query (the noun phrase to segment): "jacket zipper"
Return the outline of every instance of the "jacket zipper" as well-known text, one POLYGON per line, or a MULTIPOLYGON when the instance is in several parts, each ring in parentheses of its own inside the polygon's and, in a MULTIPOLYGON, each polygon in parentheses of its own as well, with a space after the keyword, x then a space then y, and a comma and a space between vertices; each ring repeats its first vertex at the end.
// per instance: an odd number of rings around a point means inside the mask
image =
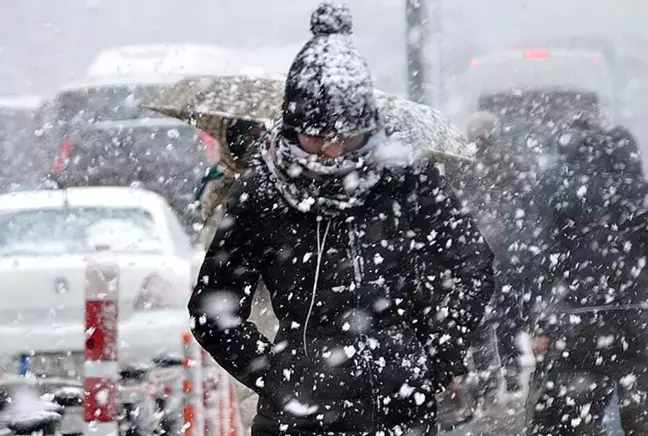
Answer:
POLYGON ((375 423, 380 410, 379 397, 376 387, 376 380, 372 366, 374 360, 369 345, 369 341, 367 336, 363 334, 360 338, 362 350, 361 351, 362 356, 367 372, 371 394, 371 422, 375 423))
POLYGON ((364 262, 362 256, 362 252, 357 243, 356 235, 357 231, 357 227, 354 222, 350 221, 348 224, 348 231, 350 251, 350 256, 352 260, 354 272, 354 279, 356 286, 360 285, 362 281, 364 273, 364 262))
POLYGON ((308 357, 307 340, 307 335, 308 325, 315 305, 317 289, 319 282, 321 265, 323 260, 327 237, 331 224, 330 220, 326 222, 326 224, 323 236, 320 235, 321 224, 321 220, 318 216, 316 230, 317 255, 316 262, 316 267, 311 296, 311 300, 304 324, 303 329, 303 338, 302 336, 304 356, 308 357))

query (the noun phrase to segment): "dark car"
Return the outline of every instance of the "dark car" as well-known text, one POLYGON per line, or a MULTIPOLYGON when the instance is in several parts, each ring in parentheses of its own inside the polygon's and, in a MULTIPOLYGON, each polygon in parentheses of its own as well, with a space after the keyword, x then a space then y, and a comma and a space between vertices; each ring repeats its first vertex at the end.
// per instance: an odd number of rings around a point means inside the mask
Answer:
POLYGON ((52 177, 60 187, 81 186, 141 186, 162 195, 179 215, 188 231, 196 230, 194 226, 200 221, 191 205, 193 201, 193 191, 206 170, 216 158, 216 144, 213 138, 178 120, 163 118, 143 118, 134 120, 106 121, 89 124, 66 137, 62 142, 52 170, 52 177))
POLYGON ((108 80, 66 86, 60 89, 48 103, 46 109, 42 127, 49 142, 58 145, 71 133, 83 128, 89 124, 108 121, 131 120, 155 117, 160 117, 153 112, 138 107, 141 102, 149 99, 163 87, 166 83, 123 82, 108 80))

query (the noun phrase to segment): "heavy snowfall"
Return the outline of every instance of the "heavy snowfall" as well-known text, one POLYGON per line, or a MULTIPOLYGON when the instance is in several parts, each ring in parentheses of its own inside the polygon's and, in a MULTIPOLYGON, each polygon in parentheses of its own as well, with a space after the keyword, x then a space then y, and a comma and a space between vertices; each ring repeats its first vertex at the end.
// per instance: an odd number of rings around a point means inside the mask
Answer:
POLYGON ((0 306, 0 435, 94 436, 648 436, 648 182, 646 178, 648 117, 648 3, 571 0, 301 0, 192 0, 5 0, 0 9, 0 289, 5 298, 0 306))

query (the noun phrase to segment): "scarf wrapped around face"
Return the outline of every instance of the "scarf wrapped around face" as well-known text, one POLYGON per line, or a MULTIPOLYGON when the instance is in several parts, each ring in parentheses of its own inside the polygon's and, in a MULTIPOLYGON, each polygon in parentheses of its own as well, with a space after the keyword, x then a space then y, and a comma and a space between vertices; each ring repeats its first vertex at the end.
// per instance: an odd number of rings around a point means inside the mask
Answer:
POLYGON ((347 153, 338 158, 332 159, 317 158, 301 149, 297 141, 288 139, 282 133, 282 126, 278 124, 272 132, 270 141, 261 154, 273 177, 278 190, 291 206, 303 212, 317 212, 326 215, 337 215, 342 211, 363 205, 372 188, 379 182, 382 171, 378 166, 373 164, 372 155, 376 147, 385 137, 384 133, 374 134, 361 149, 347 153))

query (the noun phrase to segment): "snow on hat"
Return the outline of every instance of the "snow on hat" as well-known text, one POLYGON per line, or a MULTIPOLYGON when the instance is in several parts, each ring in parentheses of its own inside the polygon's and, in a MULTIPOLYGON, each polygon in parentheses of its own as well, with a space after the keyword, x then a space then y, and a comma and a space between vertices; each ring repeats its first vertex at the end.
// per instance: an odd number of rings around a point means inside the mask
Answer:
POLYGON ((325 1, 313 12, 310 22, 310 28, 313 35, 294 59, 288 74, 282 111, 284 127, 298 133, 324 137, 361 135, 375 131, 378 126, 378 113, 375 100, 372 78, 366 62, 354 45, 351 37, 353 25, 350 10, 345 3, 334 1, 325 1))

